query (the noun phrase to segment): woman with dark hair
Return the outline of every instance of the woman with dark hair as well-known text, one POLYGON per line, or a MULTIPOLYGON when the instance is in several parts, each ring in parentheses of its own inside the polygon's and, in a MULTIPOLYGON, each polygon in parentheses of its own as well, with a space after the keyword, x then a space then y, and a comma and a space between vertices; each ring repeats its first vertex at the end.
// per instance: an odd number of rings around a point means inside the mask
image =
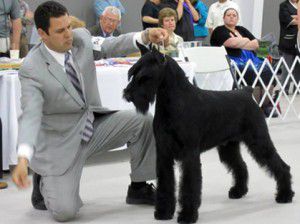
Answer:
MULTIPOLYGON (((256 70, 259 71, 263 63, 263 61, 256 56, 254 51, 258 49, 259 45, 258 40, 254 37, 252 33, 242 26, 237 26, 238 21, 239 17, 237 10, 232 8, 228 8, 224 13, 223 20, 224 18, 224 25, 216 27, 212 33, 211 40, 211 46, 225 46, 227 52, 229 57, 236 63, 242 73, 248 60, 251 60, 255 66, 256 70)), ((252 67, 253 66, 249 66, 244 76, 246 83, 251 86, 253 85, 256 78, 256 75, 252 67)), ((266 87, 270 84, 270 81, 272 77, 272 73, 268 67, 266 65, 260 75, 262 81, 266 87)), ((264 89, 262 88, 262 84, 259 80, 255 86, 253 94, 257 102, 260 102, 262 97, 264 94, 264 89)), ((267 96, 264 101, 262 106, 266 116, 270 116, 269 115, 272 109, 272 106, 267 96)), ((273 90, 274 86, 272 82, 269 88, 270 95, 272 95, 273 90)), ((272 117, 278 116, 275 111, 272 117)))
POLYGON ((185 40, 183 41, 194 41, 195 39, 194 33, 193 22, 198 22, 199 18, 199 14, 192 4, 191 4, 190 0, 163 0, 162 2, 164 5, 164 7, 169 7, 177 11, 178 17, 178 21, 176 25, 175 33, 180 36, 185 40))
POLYGON ((161 0, 146 0, 144 4, 141 12, 142 18, 143 29, 154 27, 158 27, 158 14, 161 8, 160 4, 161 2, 161 0))

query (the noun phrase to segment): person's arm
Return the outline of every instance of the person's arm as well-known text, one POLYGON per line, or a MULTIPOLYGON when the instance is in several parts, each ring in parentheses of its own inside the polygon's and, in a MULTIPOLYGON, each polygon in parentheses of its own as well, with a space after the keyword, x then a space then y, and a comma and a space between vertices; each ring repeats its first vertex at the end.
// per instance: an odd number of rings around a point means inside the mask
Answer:
POLYGON ((208 9, 206 5, 205 4, 201 4, 198 9, 200 17, 200 18, 198 22, 199 25, 204 26, 206 22, 208 15, 208 9))
POLYGON ((197 22, 200 18, 199 14, 192 4, 191 4, 190 0, 184 0, 187 4, 192 14, 193 20, 193 21, 197 22))
POLYGON ((255 40, 251 40, 242 47, 242 49, 254 51, 258 49, 259 47, 259 43, 257 39, 253 39, 255 40))
POLYGON ((159 20, 155 18, 148 16, 143 16, 142 19, 143 22, 151 24, 158 24, 159 20))
POLYGON ((34 148, 36 144, 37 137, 40 129, 42 116, 42 110, 44 101, 43 94, 41 89, 42 85, 34 73, 34 69, 26 65, 20 68, 19 76, 21 84, 21 104, 22 114, 19 122, 18 147, 18 163, 13 172, 12 178, 15 184, 20 188, 26 188, 29 186, 28 173, 28 164, 34 152, 34 148))
POLYGON ((178 4, 176 9, 178 16, 178 20, 180 20, 182 18, 183 14, 183 6, 184 0, 178 0, 178 4))
POLYGON ((146 2, 143 7, 141 11, 142 19, 143 22, 145 23, 154 24, 158 24, 159 21, 158 18, 152 17, 154 16, 153 11, 153 7, 146 2))
POLYGON ((21 17, 19 1, 18 0, 14 0, 13 2, 12 0, 12 4, 10 12, 10 16, 12 23, 12 34, 11 49, 19 49, 20 44, 20 40, 22 28, 21 17))
POLYGON ((119 36, 115 37, 101 38, 103 37, 91 37, 89 33, 86 29, 80 29, 74 30, 74 40, 76 35, 84 36, 82 35, 88 35, 87 39, 88 38, 92 39, 93 50, 98 51, 99 53, 99 57, 101 57, 96 59, 105 58, 124 56, 134 52, 138 49, 136 45, 136 41, 142 44, 147 45, 151 43, 149 42, 156 43, 162 43, 163 40, 167 46, 168 36, 168 32, 161 28, 149 28, 143 31, 123 34, 119 36))
POLYGON ((253 51, 258 49, 259 45, 257 40, 249 40, 249 38, 241 37, 231 37, 226 41, 224 42, 224 46, 230 48, 242 49, 249 50, 253 51))
POLYGON ((250 31, 243 27, 239 27, 238 30, 239 30, 237 34, 236 35, 235 37, 231 32, 230 34, 230 38, 225 41, 224 44, 225 47, 233 48, 237 48, 242 49, 249 50, 253 51, 258 49, 259 45, 258 41, 257 40, 250 31))
POLYGON ((19 49, 20 47, 20 39, 21 35, 22 27, 21 19, 19 17, 18 19, 12 20, 12 38, 11 49, 19 49))
POLYGON ((296 18, 293 18, 291 14, 289 12, 288 7, 286 3, 282 3, 280 6, 279 13, 279 19, 280 23, 283 27, 284 28, 285 28, 291 25, 297 25, 296 20, 296 18))
POLYGON ((290 24, 291 25, 298 25, 298 16, 296 15, 291 15, 292 19, 293 18, 290 24))
POLYGON ((243 47, 250 43, 250 40, 248 38, 240 37, 235 37, 233 36, 231 37, 225 41, 223 45, 226 47, 230 48, 243 49, 243 47))

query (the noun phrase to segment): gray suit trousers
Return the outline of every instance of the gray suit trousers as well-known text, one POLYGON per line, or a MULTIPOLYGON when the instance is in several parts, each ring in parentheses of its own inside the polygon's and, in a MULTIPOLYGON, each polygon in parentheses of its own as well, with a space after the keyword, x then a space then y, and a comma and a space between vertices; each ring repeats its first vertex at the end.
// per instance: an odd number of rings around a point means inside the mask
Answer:
POLYGON ((148 115, 144 116, 133 111, 120 111, 115 113, 96 117, 94 124, 94 133, 92 138, 89 143, 82 143, 81 148, 74 162, 63 175, 57 176, 42 176, 40 186, 41 192, 44 198, 47 209, 57 221, 66 221, 74 218, 79 209, 83 205, 79 193, 79 185, 83 167, 87 158, 96 154, 110 150, 127 144, 130 155, 131 172, 130 176, 132 181, 139 182, 154 179, 156 178, 155 165, 156 161, 155 142, 152 127, 152 116, 148 115))

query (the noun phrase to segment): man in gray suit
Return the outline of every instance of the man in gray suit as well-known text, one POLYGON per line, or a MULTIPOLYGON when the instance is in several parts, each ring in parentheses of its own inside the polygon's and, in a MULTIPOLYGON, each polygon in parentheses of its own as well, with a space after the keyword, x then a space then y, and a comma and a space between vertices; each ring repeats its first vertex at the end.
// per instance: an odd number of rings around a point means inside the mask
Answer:
MULTIPOLYGON (((84 163, 91 155, 121 146, 127 143, 131 158, 131 182, 129 186, 126 200, 127 204, 153 204, 155 191, 146 181, 156 178, 155 167, 155 145, 152 129, 152 117, 139 115, 132 111, 111 111, 102 107, 97 87, 95 66, 93 59, 93 45, 88 31, 84 29, 71 30, 69 15, 66 8, 57 2, 49 1, 42 4, 36 9, 34 18, 42 42, 33 48, 25 60, 19 72, 22 90, 21 104, 23 112, 19 122, 18 163, 13 173, 13 180, 19 188, 25 188, 29 186, 27 168, 28 164, 35 173, 40 174, 34 176, 33 206, 38 209, 47 209, 56 221, 66 221, 74 218, 82 204, 79 194, 79 184, 84 163)), ((167 38, 167 32, 161 29, 152 29, 146 31, 124 35, 114 38, 105 39, 101 45, 101 53, 108 57, 127 54, 136 51, 135 41, 145 44, 152 42, 157 43, 167 38)))

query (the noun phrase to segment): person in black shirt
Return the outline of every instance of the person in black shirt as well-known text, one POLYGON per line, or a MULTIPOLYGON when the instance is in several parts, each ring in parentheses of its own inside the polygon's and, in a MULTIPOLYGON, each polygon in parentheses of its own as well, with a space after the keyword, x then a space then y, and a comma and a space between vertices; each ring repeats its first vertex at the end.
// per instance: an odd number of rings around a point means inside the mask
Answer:
MULTIPOLYGON (((280 33, 279 48, 289 68, 291 68, 296 57, 299 53, 297 47, 297 43, 298 23, 299 19, 297 17, 297 6, 298 0, 286 0, 280 4, 279 11, 280 33)), ((292 73, 297 83, 299 83, 300 79, 300 66, 298 62, 293 69, 292 73)), ((284 85, 286 81, 289 72, 288 71, 285 66, 282 66, 282 73, 280 81, 284 85)), ((292 82, 291 77, 287 82, 284 88, 287 94, 289 90, 290 84, 292 82)))
POLYGON ((142 19, 143 29, 154 27, 158 27, 158 15, 159 11, 161 8, 160 3, 162 2, 159 0, 146 0, 143 7, 141 12, 142 16, 142 19))
MULTIPOLYGON (((259 43, 252 33, 245 28, 241 26, 237 26, 238 20, 238 11, 232 8, 228 8, 230 9, 225 10, 223 20, 224 18, 224 25, 216 27, 212 33, 210 42, 212 46, 225 46, 227 52, 230 59, 234 61, 238 66, 240 71, 243 72, 244 69, 248 60, 251 60, 255 67, 258 72, 264 62, 256 56, 254 51, 259 48, 259 43)), ((270 83, 272 77, 272 73, 269 67, 266 65, 260 75, 262 82, 259 80, 256 82, 253 94, 257 102, 259 103, 264 95, 264 90, 262 87, 262 83, 267 87, 270 83)), ((246 82, 246 84, 252 86, 256 78, 257 78, 252 66, 249 66, 243 78, 246 82)), ((270 116, 269 115, 272 109, 268 96, 266 96, 262 106, 266 116, 270 116)), ((272 83, 269 88, 269 92, 272 97, 274 83, 272 83)), ((273 113, 273 117, 279 116, 276 111, 273 113)))
POLYGON ((190 0, 163 0, 162 3, 163 3, 162 7, 168 7, 172 8, 177 11, 178 15, 178 21, 176 25, 176 28, 175 33, 180 36, 185 40, 183 41, 193 41, 195 40, 194 33, 193 22, 198 22, 199 18, 200 19, 199 15, 197 11, 191 3, 190 0))

